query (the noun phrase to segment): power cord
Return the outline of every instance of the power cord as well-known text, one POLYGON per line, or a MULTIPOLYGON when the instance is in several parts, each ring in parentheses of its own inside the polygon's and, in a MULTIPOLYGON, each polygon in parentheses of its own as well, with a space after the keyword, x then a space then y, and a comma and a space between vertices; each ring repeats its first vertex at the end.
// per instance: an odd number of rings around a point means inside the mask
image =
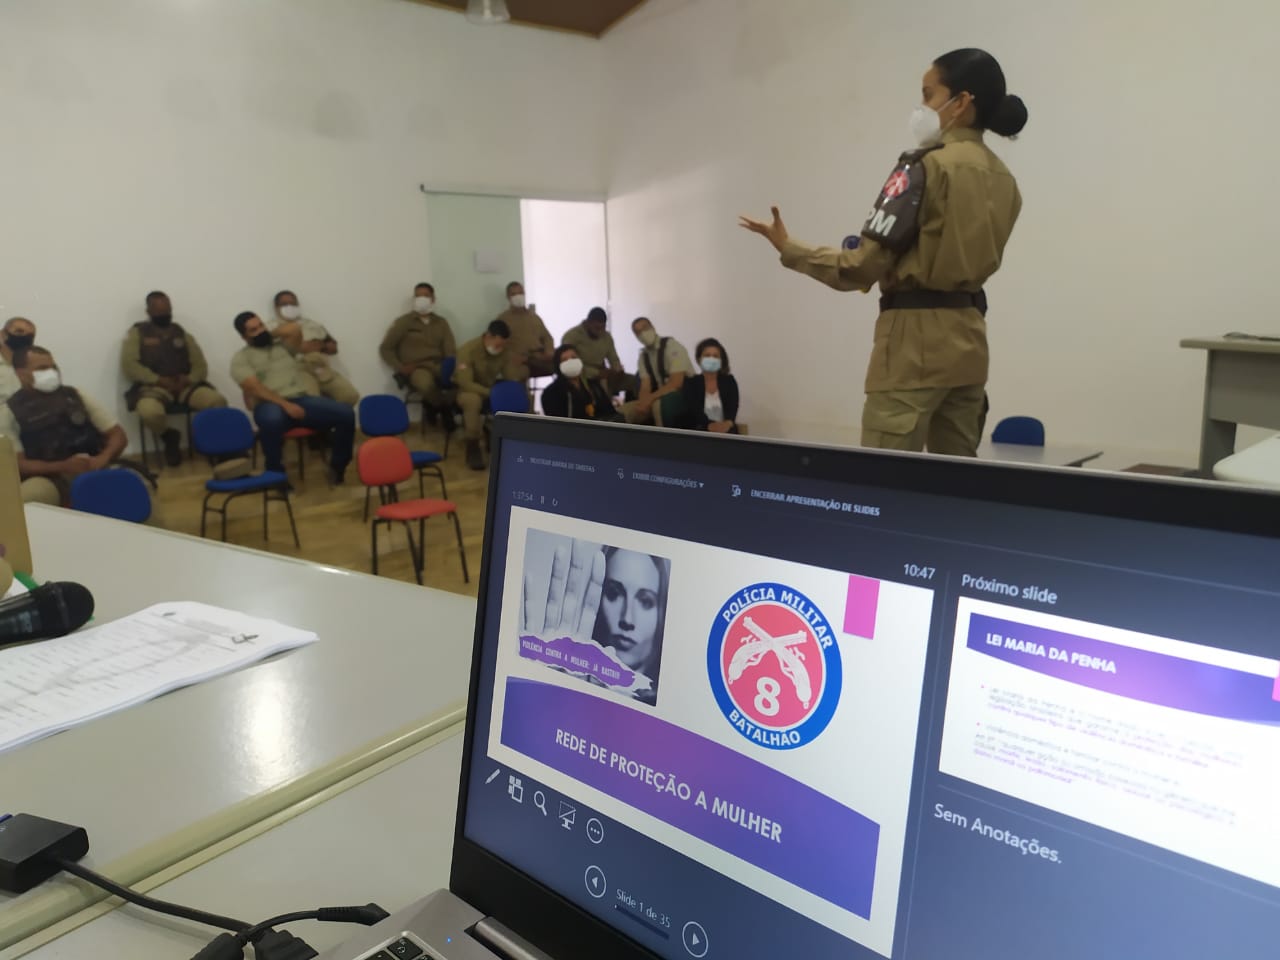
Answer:
POLYGON ((122 885, 75 861, 64 858, 48 858, 58 868, 108 892, 121 899, 154 912, 238 933, 253 928, 250 923, 153 898, 122 885))
POLYGON ((254 924, 153 898, 118 883, 77 862, 62 858, 48 858, 60 869, 128 902, 152 911, 229 931, 220 935, 198 953, 192 960, 243 960, 245 947, 252 943, 257 960, 306 960, 318 956, 317 952, 302 940, 289 933, 272 929, 277 926, 304 920, 358 924, 372 926, 389 916, 387 911, 374 903, 358 906, 330 907, 282 914, 254 924))
POLYGON ((321 908, 284 914, 256 924, 161 900, 141 893, 115 881, 78 862, 89 850, 88 836, 84 828, 25 813, 11 815, 0 813, 0 892, 22 894, 62 871, 93 885, 122 900, 150 911, 225 930, 197 955, 197 960, 243 960, 244 948, 252 942, 257 960, 307 960, 319 954, 302 940, 286 932, 273 930, 272 926, 303 920, 314 920, 373 925, 390 915, 378 905, 321 908))
POLYGON ((305 920, 350 923, 372 926, 388 916, 388 912, 376 904, 371 903, 364 906, 322 908, 278 915, 239 932, 221 934, 196 955, 191 960, 242 960, 245 947, 252 943, 257 960, 306 960, 318 954, 303 941, 289 933, 272 929, 276 926, 305 920))

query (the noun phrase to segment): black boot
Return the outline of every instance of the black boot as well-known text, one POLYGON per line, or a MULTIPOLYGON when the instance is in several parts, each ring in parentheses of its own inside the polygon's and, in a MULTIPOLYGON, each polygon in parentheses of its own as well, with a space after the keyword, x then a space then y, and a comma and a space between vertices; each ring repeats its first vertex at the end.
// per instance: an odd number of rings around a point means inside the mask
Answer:
POLYGON ((468 467, 473 470, 481 470, 485 469, 485 463, 483 454, 478 440, 468 440, 466 444, 466 459, 468 467))
POLYGON ((171 428, 164 431, 160 438, 163 444, 165 460, 168 466, 173 467, 179 466, 183 460, 180 445, 181 435, 176 429, 171 428))

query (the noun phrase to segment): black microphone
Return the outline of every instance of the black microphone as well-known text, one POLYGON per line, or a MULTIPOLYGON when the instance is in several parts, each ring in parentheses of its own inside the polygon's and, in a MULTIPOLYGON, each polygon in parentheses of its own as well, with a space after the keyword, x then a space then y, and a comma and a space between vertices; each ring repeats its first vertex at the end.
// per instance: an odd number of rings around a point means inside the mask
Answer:
POLYGON ((89 590, 80 584, 72 582, 50 582, 25 594, 0 602, 0 647, 32 641, 61 637, 79 628, 91 618, 94 610, 94 599, 89 590))

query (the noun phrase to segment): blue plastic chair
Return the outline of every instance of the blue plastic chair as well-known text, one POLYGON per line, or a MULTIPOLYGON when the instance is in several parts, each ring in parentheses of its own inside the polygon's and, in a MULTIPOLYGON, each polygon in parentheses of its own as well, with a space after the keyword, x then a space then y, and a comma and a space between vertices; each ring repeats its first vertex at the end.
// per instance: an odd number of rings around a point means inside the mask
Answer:
POLYGON ((80 474, 73 479, 71 487, 71 509, 138 524, 148 521, 152 512, 152 503, 144 482, 139 475, 129 469, 105 469, 80 474))
POLYGON ((490 413, 494 415, 504 412, 517 413, 521 414, 528 413, 530 408, 528 390, 525 384, 519 381, 504 381, 496 382, 490 391, 489 404, 490 413))
MULTIPOLYGON (((388 394, 362 396, 359 403, 358 412, 361 431, 368 437, 399 437, 407 433, 411 425, 407 404, 399 397, 388 394)), ((411 451, 412 463, 419 476, 420 499, 425 499, 425 475, 428 471, 438 478, 441 486, 443 499, 448 500, 446 481, 440 464, 443 459, 441 455, 432 451, 411 451)), ((367 522, 372 488, 366 487, 364 517, 367 522)))
MULTIPOLYGON (((273 500, 284 502, 296 548, 301 548, 289 497, 290 485, 284 472, 264 471, 250 476, 223 480, 215 478, 206 482, 206 496, 202 504, 200 537, 206 536, 207 515, 211 513, 221 513, 221 540, 227 540, 227 514, 230 503, 239 496, 262 493, 263 499, 263 538, 268 540, 268 505, 273 500), (209 506, 214 496, 223 496, 218 506, 209 506)), ((251 422, 245 412, 232 408, 215 408, 198 412, 192 422, 192 441, 197 452, 214 462, 218 458, 246 454, 255 447, 256 439, 251 422)))
POLYGON ((1002 419, 993 430, 992 443, 1004 443, 1043 447, 1045 443, 1045 429, 1043 423, 1035 417, 1015 416, 1002 419))

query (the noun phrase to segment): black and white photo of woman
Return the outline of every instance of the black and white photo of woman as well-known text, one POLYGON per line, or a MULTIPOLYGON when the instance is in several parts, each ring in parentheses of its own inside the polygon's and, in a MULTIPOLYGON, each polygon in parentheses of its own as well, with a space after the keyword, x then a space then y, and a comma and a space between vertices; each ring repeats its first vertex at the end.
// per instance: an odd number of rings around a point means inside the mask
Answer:
POLYGON ((634 688, 632 697, 651 705, 656 704, 670 579, 670 560, 650 554, 530 529, 526 543, 523 589, 522 632, 546 638, 553 634, 592 640, 626 667, 649 681, 634 688))

